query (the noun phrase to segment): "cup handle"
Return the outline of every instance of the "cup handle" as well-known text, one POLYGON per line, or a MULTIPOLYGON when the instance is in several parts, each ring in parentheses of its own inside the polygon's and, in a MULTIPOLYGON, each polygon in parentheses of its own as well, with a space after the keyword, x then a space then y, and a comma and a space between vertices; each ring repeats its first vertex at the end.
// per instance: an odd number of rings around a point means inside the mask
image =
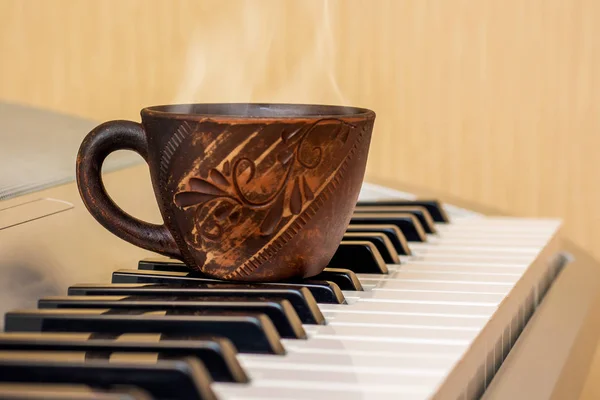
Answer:
POLYGON ((165 225, 158 225, 142 221, 128 214, 115 204, 105 190, 101 175, 102 164, 109 154, 118 150, 131 150, 140 154, 148 163, 148 145, 146 135, 141 124, 129 121, 111 121, 102 124, 91 131, 84 139, 79 149, 76 166, 76 175, 79 192, 87 209, 98 222, 108 230, 117 236, 139 247, 171 257, 181 258, 181 253, 172 235, 165 225))

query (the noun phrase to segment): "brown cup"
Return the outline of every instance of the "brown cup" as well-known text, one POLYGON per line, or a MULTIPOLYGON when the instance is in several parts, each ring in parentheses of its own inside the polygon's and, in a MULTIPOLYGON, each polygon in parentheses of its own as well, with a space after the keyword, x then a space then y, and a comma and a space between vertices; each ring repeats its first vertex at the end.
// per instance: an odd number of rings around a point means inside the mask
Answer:
POLYGON ((97 221, 117 236, 135 245, 185 262, 190 268, 215 278, 240 281, 274 281, 314 276, 324 269, 339 245, 356 203, 364 176, 375 113, 367 109, 333 106, 284 104, 191 104, 148 107, 141 111, 142 123, 123 121, 106 122, 92 130, 82 142, 77 159, 77 182, 84 204, 97 221), (100 171, 104 160, 111 152, 124 149, 132 150, 140 154, 148 164, 155 194, 165 225, 156 225, 141 221, 125 213, 110 199, 103 186, 100 171))

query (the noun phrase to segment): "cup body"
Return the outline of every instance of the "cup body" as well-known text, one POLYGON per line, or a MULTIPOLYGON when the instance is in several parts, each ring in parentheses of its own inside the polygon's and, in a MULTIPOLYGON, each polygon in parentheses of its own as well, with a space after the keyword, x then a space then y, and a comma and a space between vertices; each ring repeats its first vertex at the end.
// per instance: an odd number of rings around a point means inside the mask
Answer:
POLYGON ((341 107, 294 105, 216 104, 212 105, 170 106, 149 108, 142 111, 142 124, 148 139, 149 162, 153 185, 165 224, 174 237, 187 265, 212 277, 235 280, 267 281, 314 276, 323 270, 337 249, 355 206, 363 179, 375 115, 369 110, 341 107))

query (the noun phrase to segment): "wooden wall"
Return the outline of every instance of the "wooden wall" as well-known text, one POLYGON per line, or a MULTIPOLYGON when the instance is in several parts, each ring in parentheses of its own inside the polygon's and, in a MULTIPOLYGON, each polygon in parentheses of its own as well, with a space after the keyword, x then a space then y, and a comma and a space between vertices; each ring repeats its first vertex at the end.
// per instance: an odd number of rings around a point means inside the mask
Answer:
POLYGON ((568 235, 600 258, 600 69, 600 1, 594 0, 332 0, 328 1, 238 0, 138 0, 0 0, 0 99, 29 104, 102 120, 120 118, 138 119, 141 106, 170 102, 249 101, 278 101, 352 104, 372 108, 378 114, 368 169, 369 177, 421 186, 516 215, 564 217, 568 235))

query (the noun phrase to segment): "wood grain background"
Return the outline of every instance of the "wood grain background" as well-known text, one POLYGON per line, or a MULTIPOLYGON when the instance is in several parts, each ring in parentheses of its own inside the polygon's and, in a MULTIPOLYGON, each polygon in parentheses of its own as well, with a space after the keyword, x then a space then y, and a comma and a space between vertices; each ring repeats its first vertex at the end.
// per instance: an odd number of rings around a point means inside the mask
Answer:
POLYGON ((564 217, 568 236, 600 258, 600 187, 598 183, 600 168, 600 2, 596 0, 358 0, 332 1, 233 0, 229 1, 119 0, 89 1, 67 0, 0 0, 0 98, 101 120, 124 118, 138 120, 141 106, 172 102, 249 101, 277 101, 344 104, 370 107, 378 114, 368 169, 369 178, 421 186, 520 216, 564 217))

